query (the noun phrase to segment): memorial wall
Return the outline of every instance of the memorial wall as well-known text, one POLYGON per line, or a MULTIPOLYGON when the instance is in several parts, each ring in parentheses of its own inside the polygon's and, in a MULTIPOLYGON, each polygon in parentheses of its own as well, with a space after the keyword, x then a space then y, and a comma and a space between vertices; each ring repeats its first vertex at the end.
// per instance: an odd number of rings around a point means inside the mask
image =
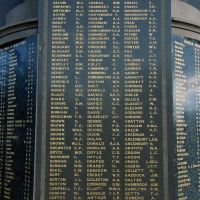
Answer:
MULTIPOLYGON (((0 200, 187 200, 199 200, 200 196, 200 44, 197 38, 200 33, 198 25, 190 24, 192 20, 181 21, 186 8, 193 10, 189 4, 198 8, 198 1, 176 1, 183 9, 180 15, 174 16, 172 21, 170 12, 171 2, 164 0, 109 0, 72 0, 39 0, 38 4, 32 0, 25 0, 23 4, 14 9, 0 21, 5 27, 0 29, 0 200), (37 34, 34 19, 36 11, 26 12, 28 7, 37 8, 39 12, 37 34), (195 29, 192 36, 188 36, 188 31, 193 29, 195 29), (196 39, 191 39, 194 34, 196 39), (15 24, 20 19, 19 24, 15 24)), ((2 5, 6 5, 5 0, 1 0, 2 5)), ((11 2, 8 7, 14 7, 11 2)))

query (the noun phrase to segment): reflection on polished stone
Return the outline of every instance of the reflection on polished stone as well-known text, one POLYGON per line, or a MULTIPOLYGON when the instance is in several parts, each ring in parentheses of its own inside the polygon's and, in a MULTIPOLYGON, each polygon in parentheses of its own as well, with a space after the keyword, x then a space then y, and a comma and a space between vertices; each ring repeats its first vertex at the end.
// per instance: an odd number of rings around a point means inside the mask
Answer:
POLYGON ((174 103, 173 101, 174 109, 173 107, 174 119, 174 134, 173 138, 174 142, 174 154, 175 164, 174 170, 175 177, 174 182, 175 188, 175 199, 198 199, 200 195, 200 190, 199 192, 200 185, 199 181, 200 173, 199 169, 200 167, 200 102, 200 47, 199 42, 176 35, 173 35, 173 97, 174 103))

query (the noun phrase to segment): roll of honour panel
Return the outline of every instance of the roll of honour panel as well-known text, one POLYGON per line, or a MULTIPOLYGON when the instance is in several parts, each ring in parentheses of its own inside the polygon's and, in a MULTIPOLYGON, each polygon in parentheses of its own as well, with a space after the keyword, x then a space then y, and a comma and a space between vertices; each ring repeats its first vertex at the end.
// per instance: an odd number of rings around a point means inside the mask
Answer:
POLYGON ((47 147, 47 180, 46 199, 83 199, 87 200, 94 199, 122 199, 163 199, 162 121, 161 62, 161 5, 164 1, 155 0, 149 1, 138 1, 126 0, 104 1, 78 0, 76 1, 63 0, 49 2, 49 26, 48 38, 50 42, 48 50, 48 111, 47 118, 48 122, 47 147))

